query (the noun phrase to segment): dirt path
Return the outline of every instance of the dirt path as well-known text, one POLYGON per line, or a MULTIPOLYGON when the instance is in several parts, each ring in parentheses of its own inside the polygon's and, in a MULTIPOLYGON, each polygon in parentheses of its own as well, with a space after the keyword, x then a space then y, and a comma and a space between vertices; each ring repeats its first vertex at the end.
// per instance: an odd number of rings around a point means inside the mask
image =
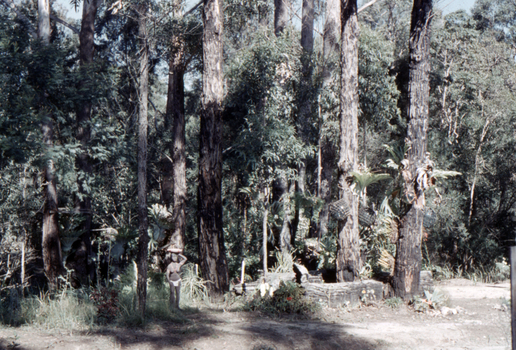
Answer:
POLYGON ((317 319, 305 320, 274 320, 255 313, 237 312, 226 312, 222 310, 205 310, 187 316, 192 322, 186 325, 162 323, 140 330, 113 327, 93 332, 79 331, 71 333, 55 331, 48 332, 26 327, 0 329, 0 349, 12 349, 125 349, 131 350, 142 349, 196 349, 201 350, 224 349, 232 350, 243 349, 263 350, 274 349, 337 349, 358 350, 439 349, 500 350, 510 349, 510 316, 509 309, 510 291, 508 283, 493 285, 473 283, 467 280, 450 280, 436 286, 450 297, 448 316, 441 313, 419 313, 404 305, 394 309, 382 303, 375 306, 360 307, 348 309, 323 309, 317 319), (452 310, 458 310, 458 314, 453 314, 452 310))

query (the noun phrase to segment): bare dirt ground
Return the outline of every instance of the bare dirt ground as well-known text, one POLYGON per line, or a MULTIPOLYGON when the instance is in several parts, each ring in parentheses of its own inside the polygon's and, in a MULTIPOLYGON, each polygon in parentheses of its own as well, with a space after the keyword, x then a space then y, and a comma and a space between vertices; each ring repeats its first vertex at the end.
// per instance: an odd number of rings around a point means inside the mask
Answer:
POLYGON ((172 349, 196 349, 201 350, 224 349, 234 350, 241 349, 264 350, 303 349, 392 350, 396 349, 447 350, 465 349, 472 350, 495 350, 510 349, 510 283, 490 284, 475 283, 468 280, 457 279, 436 283, 436 287, 449 296, 449 314, 438 312, 419 313, 404 304, 397 308, 392 308, 381 302, 371 306, 333 309, 323 308, 317 316, 309 319, 290 318, 272 319, 258 313, 240 312, 205 308, 197 312, 184 314, 191 322, 184 324, 154 323, 143 329, 134 329, 111 327, 85 331, 38 330, 33 327, 0 328, 0 349, 96 349, 100 350, 113 349, 143 350, 172 349))

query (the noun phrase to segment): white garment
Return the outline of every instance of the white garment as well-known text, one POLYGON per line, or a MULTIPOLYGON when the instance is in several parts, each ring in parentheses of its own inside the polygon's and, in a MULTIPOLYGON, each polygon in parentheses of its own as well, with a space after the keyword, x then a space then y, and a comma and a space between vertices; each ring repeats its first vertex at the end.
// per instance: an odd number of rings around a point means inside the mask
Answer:
POLYGON ((176 287, 180 286, 181 279, 180 279, 176 281, 170 281, 170 283, 172 283, 174 287, 176 287))

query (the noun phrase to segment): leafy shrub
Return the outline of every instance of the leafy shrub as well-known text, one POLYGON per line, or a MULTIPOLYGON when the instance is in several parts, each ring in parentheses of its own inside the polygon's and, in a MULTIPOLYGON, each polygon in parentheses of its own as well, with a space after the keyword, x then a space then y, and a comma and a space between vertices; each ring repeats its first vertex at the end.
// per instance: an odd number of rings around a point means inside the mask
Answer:
POLYGON ((452 270, 448 265, 442 266, 435 265, 431 264, 433 265, 428 265, 423 268, 424 270, 428 270, 432 272, 432 276, 435 280, 439 281, 444 280, 455 278, 458 274, 452 270))
POLYGON ((278 289, 270 296, 267 292, 262 298, 258 292, 255 298, 250 301, 245 305, 244 309, 251 311, 256 311, 258 310, 271 315, 292 314, 299 314, 303 315, 312 314, 318 310, 319 305, 304 297, 304 291, 302 287, 296 283, 289 281, 285 282, 281 281, 278 289))
POLYGON ((491 277, 491 282, 495 282, 502 281, 506 280, 510 278, 510 266, 509 266, 504 258, 501 262, 497 262, 495 263, 494 272, 491 277))

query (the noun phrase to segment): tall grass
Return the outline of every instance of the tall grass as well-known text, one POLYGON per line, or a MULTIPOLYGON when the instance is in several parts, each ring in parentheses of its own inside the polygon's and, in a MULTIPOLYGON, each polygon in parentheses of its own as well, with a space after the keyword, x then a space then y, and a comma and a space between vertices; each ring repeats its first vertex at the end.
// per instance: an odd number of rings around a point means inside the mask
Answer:
POLYGON ((47 293, 28 297, 21 300, 20 305, 19 322, 36 326, 46 329, 67 329, 65 330, 92 328, 95 325, 97 312, 95 305, 88 298, 87 293, 83 290, 69 290, 54 296, 47 293))
POLYGON ((208 290, 206 284, 207 282, 200 277, 199 274, 197 265, 189 263, 184 266, 182 270, 181 305, 189 305, 193 306, 206 303, 208 300, 208 290))
POLYGON ((487 267, 483 266, 478 266, 467 271, 463 270, 462 266, 457 266, 453 268, 447 265, 441 266, 430 264, 425 264, 422 269, 431 270, 435 280, 444 280, 456 278, 464 278, 481 283, 495 283, 510 279, 510 267, 504 259, 500 262, 497 262, 492 266, 487 267))
POLYGON ((67 330, 92 328, 102 324, 113 323, 125 326, 141 326, 154 321, 169 321, 179 323, 185 323, 189 320, 183 315, 197 311, 195 307, 204 304, 208 301, 208 292, 205 281, 199 276, 197 267, 192 264, 186 264, 183 269, 180 310, 169 306, 170 290, 163 273, 149 272, 147 292, 146 317, 142 319, 137 306, 136 279, 137 274, 135 268, 129 268, 120 276, 119 280, 113 283, 106 282, 107 286, 96 289, 73 289, 68 284, 64 284, 64 289, 57 293, 41 293, 23 298, 15 289, 10 293, 4 292, 0 301, 0 324, 16 325, 27 324, 47 329, 63 329, 67 330), (110 310, 115 310, 113 317, 106 317, 104 310, 107 305, 110 310), (100 294, 105 298, 94 298, 100 294), (107 297, 108 293, 114 297, 107 297))

